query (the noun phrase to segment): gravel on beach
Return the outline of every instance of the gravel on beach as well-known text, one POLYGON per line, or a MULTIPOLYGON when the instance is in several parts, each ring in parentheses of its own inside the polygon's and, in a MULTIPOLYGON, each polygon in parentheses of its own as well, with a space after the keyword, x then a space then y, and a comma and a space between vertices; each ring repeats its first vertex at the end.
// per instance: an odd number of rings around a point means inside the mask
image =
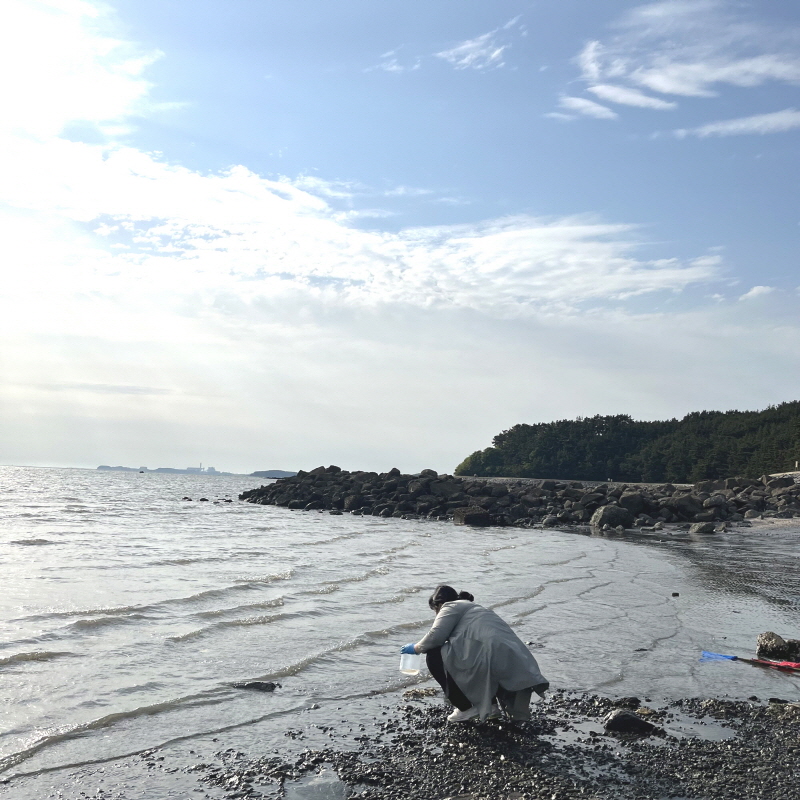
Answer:
POLYGON ((595 800, 689 798, 740 800, 763 798, 800 799, 800 705, 776 698, 739 701, 720 699, 686 699, 651 708, 646 700, 557 692, 536 707, 532 721, 524 723, 494 721, 453 724, 445 720, 450 710, 439 698, 429 698, 427 691, 412 690, 394 713, 377 722, 375 732, 354 737, 354 742, 338 742, 334 731, 332 745, 298 752, 293 756, 270 754, 256 759, 231 750, 217 753, 218 763, 202 766, 202 782, 232 798, 362 798, 366 800, 496 800, 591 798, 595 800), (617 708, 629 708, 658 727, 656 735, 642 736, 605 732, 602 719, 617 708))

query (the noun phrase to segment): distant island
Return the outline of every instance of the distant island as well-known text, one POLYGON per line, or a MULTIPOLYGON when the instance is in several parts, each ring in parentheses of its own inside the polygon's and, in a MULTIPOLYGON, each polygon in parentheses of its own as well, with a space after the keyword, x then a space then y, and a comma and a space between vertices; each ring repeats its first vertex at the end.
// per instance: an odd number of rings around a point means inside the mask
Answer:
MULTIPOLYGON (((173 474, 207 475, 212 476, 232 476, 238 473, 219 471, 212 467, 203 467, 201 463, 199 467, 176 468, 162 467, 151 469, 145 466, 136 468, 118 465, 119 466, 99 465, 96 470, 105 471, 114 471, 144 473, 173 474)), ((247 477, 282 478, 296 476, 296 472, 280 470, 264 470, 250 473, 247 477)))
POLYGON ((224 472, 219 471, 212 467, 203 467, 201 463, 200 467, 174 468, 162 467, 154 469, 150 469, 145 466, 136 468, 123 466, 117 466, 101 465, 96 468, 102 471, 116 471, 146 473, 191 474, 199 474, 219 476, 230 476, 236 473, 224 472))
POLYGON ((279 470, 267 470, 263 471, 257 471, 250 473, 250 476, 268 478, 280 478, 293 477, 298 474, 296 472, 279 470))

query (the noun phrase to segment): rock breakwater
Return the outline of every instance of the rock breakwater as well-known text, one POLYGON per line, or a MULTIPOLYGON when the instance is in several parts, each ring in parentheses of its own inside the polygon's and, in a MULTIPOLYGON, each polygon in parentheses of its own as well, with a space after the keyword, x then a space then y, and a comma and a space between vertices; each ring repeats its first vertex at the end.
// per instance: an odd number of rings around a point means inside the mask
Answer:
POLYGON ((707 480, 688 486, 637 484, 595 484, 551 480, 454 477, 427 469, 416 475, 402 474, 397 467, 385 473, 343 470, 336 466, 319 467, 240 494, 239 499, 252 503, 281 506, 297 510, 417 519, 455 520, 456 524, 533 526, 546 527, 589 525, 603 529, 640 527, 656 529, 666 523, 690 523, 694 532, 712 532, 730 523, 759 518, 800 518, 800 485, 791 477, 731 478, 715 481, 707 480))

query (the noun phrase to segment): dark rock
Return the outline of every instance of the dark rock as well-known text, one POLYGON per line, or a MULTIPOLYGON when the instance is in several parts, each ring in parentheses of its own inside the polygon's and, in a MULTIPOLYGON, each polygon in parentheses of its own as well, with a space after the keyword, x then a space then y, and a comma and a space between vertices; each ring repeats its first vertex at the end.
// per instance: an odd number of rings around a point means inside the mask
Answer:
POLYGON ((606 524, 613 528, 620 525, 624 528, 628 528, 632 526, 634 521, 634 516, 628 509, 615 505, 605 505, 598 508, 593 514, 590 520, 590 526, 601 528, 606 524))
POLYGON ((431 494, 441 497, 447 497, 461 491, 462 485, 460 481, 452 480, 443 480, 441 481, 431 481, 430 486, 430 490, 431 494))
POLYGON ((265 692, 272 692, 277 688, 281 688, 280 684, 274 682, 256 681, 248 681, 244 682, 235 682, 231 684, 234 688, 246 689, 265 692))
POLYGON ((663 501, 663 506, 675 515, 682 519, 687 520, 693 519, 696 514, 700 513, 704 510, 701 502, 697 497, 687 493, 674 494, 663 501))
POLYGON ((717 490, 725 488, 725 482, 720 480, 705 480, 694 484, 693 488, 693 492, 697 494, 704 493, 711 493, 717 490))
POLYGON ((641 706, 641 702, 639 698, 634 696, 625 696, 617 699, 613 701, 613 705, 618 708, 622 708, 635 711, 637 709, 641 706))
POLYGON ((696 533, 703 534, 715 532, 715 523, 708 521, 704 522, 698 522, 692 525, 689 529, 689 534, 696 533))
POLYGON ((660 729, 637 714, 625 709, 616 709, 605 716, 603 722, 605 730, 612 732, 628 733, 647 736, 652 735, 660 731, 660 729))
POLYGON ((469 506, 457 508, 453 510, 453 522, 457 525, 467 525, 479 527, 491 526, 493 523, 493 518, 486 510, 479 506, 469 506))
POLYGON ((764 484, 770 489, 777 489, 790 487, 794 487, 795 483, 792 477, 787 476, 785 477, 780 477, 771 479, 764 484))
POLYGON ((759 635, 757 641, 757 657, 767 659, 775 660, 800 661, 800 640, 794 639, 790 639, 786 640, 774 632, 769 631, 759 635))
POLYGON ((644 498, 641 492, 625 492, 619 497, 618 502, 620 506, 629 510, 634 515, 640 514, 648 508, 644 498))

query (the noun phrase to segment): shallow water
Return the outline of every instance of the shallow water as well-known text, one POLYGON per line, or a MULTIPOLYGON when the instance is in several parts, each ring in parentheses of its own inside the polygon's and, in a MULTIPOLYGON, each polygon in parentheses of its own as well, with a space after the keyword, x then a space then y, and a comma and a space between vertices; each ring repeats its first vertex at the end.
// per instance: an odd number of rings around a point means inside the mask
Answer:
POLYGON ((439 580, 473 591, 478 602, 496 609, 531 647, 553 687, 664 699, 683 696, 798 697, 798 678, 738 663, 697 661, 702 650, 750 655, 762 630, 795 636, 800 578, 799 527, 775 525, 691 538, 684 534, 589 536, 566 532, 507 529, 472 530, 441 523, 298 512, 237 502, 238 492, 262 483, 262 479, 1 467, 0 476, 0 557, 4 578, 0 602, 0 675, 7 700, 1 707, 0 770, 4 778, 110 759, 179 740, 186 749, 219 739, 259 747, 303 723, 310 712, 327 721, 353 715, 375 693, 391 693, 421 680, 399 674, 399 646, 419 638, 431 622, 426 596, 439 580), (277 680, 282 688, 270 694, 237 689, 231 683, 249 680, 277 680))

